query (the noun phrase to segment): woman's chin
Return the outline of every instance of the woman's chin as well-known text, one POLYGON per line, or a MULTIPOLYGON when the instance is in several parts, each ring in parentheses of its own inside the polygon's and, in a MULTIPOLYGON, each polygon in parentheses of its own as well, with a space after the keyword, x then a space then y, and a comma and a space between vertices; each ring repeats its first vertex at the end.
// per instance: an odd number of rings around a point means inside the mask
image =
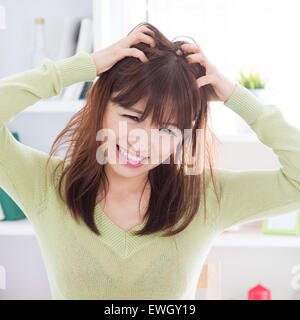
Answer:
POLYGON ((140 174, 145 173, 149 170, 147 166, 144 165, 137 168, 133 168, 129 166, 125 165, 121 163, 107 163, 106 166, 108 166, 108 169, 115 173, 115 174, 119 176, 131 178, 137 176, 142 175, 140 174))

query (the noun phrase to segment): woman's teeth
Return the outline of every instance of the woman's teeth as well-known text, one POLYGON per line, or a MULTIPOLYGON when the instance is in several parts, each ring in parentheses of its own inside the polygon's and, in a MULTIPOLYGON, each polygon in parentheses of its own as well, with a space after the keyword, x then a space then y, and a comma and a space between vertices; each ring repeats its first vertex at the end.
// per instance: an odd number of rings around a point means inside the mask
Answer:
POLYGON ((139 158, 134 156, 133 156, 129 154, 123 149, 119 146, 119 152, 125 157, 133 162, 139 163, 140 162, 144 159, 146 158, 144 157, 139 158))

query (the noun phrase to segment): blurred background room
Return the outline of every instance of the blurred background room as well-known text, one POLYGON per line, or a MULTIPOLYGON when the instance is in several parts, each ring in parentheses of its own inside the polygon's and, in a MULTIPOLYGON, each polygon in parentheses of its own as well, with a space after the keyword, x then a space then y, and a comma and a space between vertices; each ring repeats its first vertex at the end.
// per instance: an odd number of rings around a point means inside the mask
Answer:
MULTIPOLYGON (((144 21, 152 23, 170 39, 181 36, 189 36, 196 40, 212 63, 231 80, 240 83, 250 90, 264 103, 274 103, 279 107, 288 122, 300 129, 300 104, 298 96, 300 81, 298 74, 300 70, 300 44, 297 40, 297 34, 300 29, 300 0, 101 0, 0 0, 0 79, 41 65, 45 58, 56 60, 69 57, 80 51, 93 52, 106 47, 122 38, 137 24, 144 21)), ((218 263, 211 276, 219 294, 216 299, 241 300, 249 299, 252 290, 268 292, 271 299, 300 299, 300 239, 299 212, 288 212, 283 217, 243 224, 227 230, 214 242, 207 257, 207 273, 205 277, 209 280, 211 263, 218 263)), ((51 299, 45 268, 34 231, 22 212, 4 192, 0 189, 0 299, 51 299)), ((211 102, 211 121, 210 125, 221 142, 218 149, 218 167, 239 170, 271 170, 280 168, 280 164, 271 149, 262 144, 244 120, 220 102, 211 102)), ((48 153, 55 138, 73 114, 85 104, 85 93, 92 83, 86 82, 73 85, 63 89, 60 95, 46 100, 41 100, 16 116, 7 126, 17 139, 27 145, 48 153)), ((206 299, 205 290, 200 290, 194 294, 200 299, 206 299)))

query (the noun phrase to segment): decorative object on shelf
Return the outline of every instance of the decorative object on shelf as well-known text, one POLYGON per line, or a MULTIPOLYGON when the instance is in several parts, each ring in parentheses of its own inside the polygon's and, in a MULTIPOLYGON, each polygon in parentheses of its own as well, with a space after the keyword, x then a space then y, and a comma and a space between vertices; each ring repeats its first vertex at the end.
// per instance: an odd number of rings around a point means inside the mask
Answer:
POLYGON ((274 217, 269 218, 264 220, 263 223, 262 228, 262 232, 266 234, 292 235, 299 235, 300 233, 300 211, 293 211, 295 212, 290 212, 285 214, 274 217))
POLYGON ((266 84, 267 80, 266 80, 263 82, 260 75, 258 71, 256 71, 254 75, 252 72, 252 69, 250 69, 249 76, 247 76, 242 72, 244 71, 240 70, 240 78, 238 78, 238 82, 246 88, 253 90, 260 89, 264 89, 266 84))
POLYGON ((73 55, 76 51, 77 43, 79 35, 80 28, 82 17, 78 16, 69 15, 64 18, 64 23, 62 32, 60 38, 60 42, 58 50, 57 60, 59 60, 67 58, 73 55))
POLYGON ((195 297, 196 300, 221 300, 221 260, 211 260, 206 262, 203 266, 198 279, 196 292, 195 297))
POLYGON ((258 285, 252 288, 248 291, 248 300, 271 300, 271 294, 270 290, 266 288, 259 283, 258 285))
POLYGON ((6 29, 5 13, 5 8, 2 6, 0 6, 0 30, 2 29, 6 29))
POLYGON ((93 81, 86 81, 86 83, 85 81, 81 92, 79 98, 79 100, 86 99, 86 95, 88 91, 92 86, 93 85, 93 81))
MULTIPOLYGON (((68 35, 75 33, 79 35, 74 39, 73 37, 73 44, 71 40, 64 46, 72 48, 76 47, 71 56, 82 51, 89 53, 93 53, 93 19, 89 17, 85 17, 80 19, 80 25, 78 30, 78 20, 75 16, 73 19, 69 18, 65 20, 65 25, 64 38, 72 38, 68 35)), ((60 96, 63 101, 74 101, 85 98, 86 93, 92 85, 94 81, 88 81, 86 82, 79 82, 65 88, 64 89, 60 96)), ((67 51, 67 47, 66 49, 60 48, 61 56, 65 52, 71 52, 71 50, 67 51)))
POLYGON ((31 68, 35 68, 41 66, 45 58, 48 58, 48 55, 46 47, 45 26, 45 22, 44 18, 36 18, 33 30, 33 46, 31 58, 30 62, 30 66, 31 68))
MULTIPOLYGON (((26 217, 23 212, 19 207, 4 190, 0 187, 0 201, 3 213, 5 217, 4 220, 16 220, 26 218, 26 217)), ((12 134, 16 140, 20 141, 19 136, 17 132, 12 132, 12 134)))
MULTIPOLYGON (((72 56, 75 54, 78 40, 81 22, 82 17, 78 16, 69 15, 64 18, 64 23, 62 32, 60 38, 60 42, 58 51, 57 60, 61 60, 72 56)), ((61 92, 57 97, 61 100, 67 88, 62 88, 61 92)))
MULTIPOLYGON (((251 68, 249 74, 247 77, 241 69, 239 72, 239 76, 237 79, 238 83, 240 84, 249 90, 255 97, 263 102, 264 102, 265 98, 264 99, 265 93, 265 87, 267 80, 263 82, 260 75, 258 71, 254 72, 253 74, 252 69, 251 68)), ((236 124, 236 128, 237 132, 245 133, 249 133, 253 131, 252 130, 248 124, 241 117, 237 116, 236 124)))
POLYGON ((0 201, 0 221, 3 220, 5 220, 5 217, 1 203, 0 201))

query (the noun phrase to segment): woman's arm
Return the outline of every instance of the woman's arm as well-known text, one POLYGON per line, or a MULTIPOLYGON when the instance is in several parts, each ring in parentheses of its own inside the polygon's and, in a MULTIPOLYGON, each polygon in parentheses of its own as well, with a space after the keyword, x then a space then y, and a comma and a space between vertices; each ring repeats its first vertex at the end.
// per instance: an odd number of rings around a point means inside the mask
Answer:
POLYGON ((90 55, 84 52, 80 52, 74 56, 61 60, 55 62, 49 59, 45 59, 43 65, 34 69, 4 78, 0 80, 0 146, 1 150, 0 157, 0 186, 6 191, 25 213, 27 217, 32 218, 40 209, 41 205, 45 199, 48 186, 45 180, 45 164, 48 157, 48 154, 29 147, 17 141, 12 135, 6 127, 6 123, 10 122, 15 116, 27 107, 37 102, 42 98, 49 98, 59 94, 63 88, 77 82, 92 80, 96 77, 96 67, 90 55))
POLYGON ((244 119, 254 131, 261 142, 272 149, 277 156, 282 166, 279 170, 258 170, 244 171, 217 169, 223 191, 221 202, 221 211, 218 217, 212 216, 212 221, 218 230, 222 231, 235 224, 258 220, 300 209, 300 131, 286 122, 279 108, 271 104, 263 104, 243 86, 234 83, 220 72, 216 66, 212 64, 198 44, 184 44, 180 47, 190 55, 186 56, 189 63, 199 63, 205 67, 205 75, 200 77, 196 80, 199 87, 209 84, 213 90, 208 97, 208 101, 223 101, 226 106, 231 109, 244 119))
MULTIPOLYGON (((42 211, 42 206, 46 203, 48 184, 45 179, 45 164, 49 155, 26 146, 15 140, 8 130, 5 124, 12 120, 16 115, 27 107, 35 103, 42 98, 47 98, 58 95, 63 88, 78 82, 93 80, 99 74, 109 69, 117 62, 127 56, 135 57, 144 62, 149 61, 143 52, 130 46, 142 42, 155 46, 153 38, 146 33, 153 34, 153 31, 142 25, 125 37, 108 47, 90 54, 84 52, 80 52, 71 57, 54 62, 49 59, 45 59, 41 67, 11 76, 0 80, 0 145, 1 149, 0 160, 0 185, 14 200, 29 218, 36 217, 35 212, 42 211)), ((51 164, 55 167, 60 158, 53 157, 51 164)))
POLYGON ((279 170, 260 170, 242 171, 219 169, 218 172, 223 190, 223 194, 221 202, 221 211, 217 223, 217 228, 221 231, 235 224, 249 222, 287 213, 296 210, 300 210, 300 130, 287 123, 282 114, 279 108, 274 105, 262 103, 244 87, 238 84, 232 95, 224 104, 243 118, 254 131, 261 142, 273 150, 282 166, 279 170))
POLYGON ((0 79, 0 124, 8 123, 19 113, 29 106, 37 102, 42 98, 49 98, 53 96, 59 95, 62 89, 77 82, 92 80, 96 77, 96 67, 90 55, 84 52, 81 52, 71 57, 61 60, 55 62, 49 59, 45 59, 43 65, 40 67, 0 79))

